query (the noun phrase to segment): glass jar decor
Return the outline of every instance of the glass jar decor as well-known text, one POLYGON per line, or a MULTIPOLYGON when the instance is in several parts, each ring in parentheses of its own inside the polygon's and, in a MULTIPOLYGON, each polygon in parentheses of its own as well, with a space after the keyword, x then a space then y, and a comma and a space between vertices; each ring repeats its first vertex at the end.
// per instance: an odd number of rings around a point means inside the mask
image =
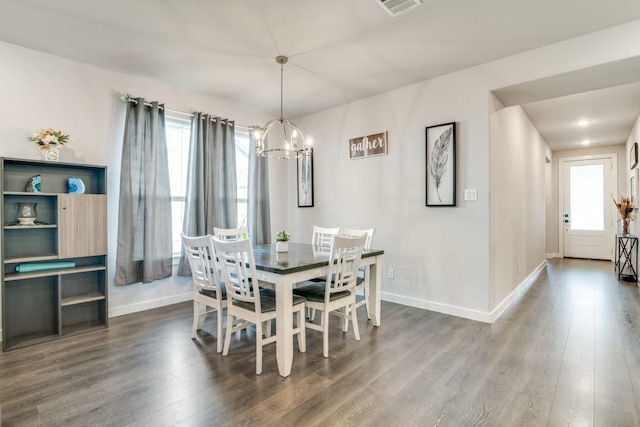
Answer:
POLYGON ((37 203, 18 202, 17 205, 18 206, 17 219, 20 225, 34 225, 37 218, 37 214, 36 209, 37 203))

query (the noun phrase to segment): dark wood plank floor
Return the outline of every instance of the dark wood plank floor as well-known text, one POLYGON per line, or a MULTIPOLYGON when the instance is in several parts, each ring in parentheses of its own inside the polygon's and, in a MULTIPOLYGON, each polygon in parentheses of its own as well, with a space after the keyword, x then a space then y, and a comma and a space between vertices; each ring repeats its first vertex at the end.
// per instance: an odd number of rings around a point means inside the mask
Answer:
MULTIPOLYGON (((251 333, 235 337, 228 357, 216 354, 214 337, 202 330, 197 341, 190 340, 191 304, 186 303, 112 319, 111 329, 0 355, 0 403, 3 425, 141 425, 156 426, 262 425, 284 426, 295 425, 512 426, 560 425, 640 426, 640 288, 630 283, 617 281, 610 262, 567 260, 553 260, 532 287, 493 325, 486 324, 389 303, 382 303, 383 325, 377 329, 360 317, 362 341, 354 341, 351 332, 343 336, 336 322, 330 340, 330 359, 323 359, 320 333, 308 331, 307 354, 295 353, 292 375, 283 379, 277 373, 274 344, 265 348, 263 375, 255 376, 255 343, 251 333)), ((205 321, 205 330, 215 333, 215 319, 205 321)))

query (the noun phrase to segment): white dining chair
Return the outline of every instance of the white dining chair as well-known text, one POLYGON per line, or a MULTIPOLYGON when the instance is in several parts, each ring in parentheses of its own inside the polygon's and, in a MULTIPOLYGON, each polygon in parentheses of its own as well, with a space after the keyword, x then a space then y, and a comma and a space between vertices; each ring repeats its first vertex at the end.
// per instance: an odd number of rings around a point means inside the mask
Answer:
MULTIPOLYGON (((364 298, 356 303, 356 309, 364 304, 368 319, 370 319, 369 298, 369 291, 370 283, 369 276, 370 274, 369 267, 361 267, 359 271, 356 286, 356 292, 360 290, 364 298)), ((369 251, 371 244, 375 230, 374 228, 368 229, 363 229, 341 228, 340 235, 346 237, 357 237, 366 236, 366 239, 364 249, 369 251)))
MULTIPOLYGON (((227 326, 223 352, 224 356, 228 355, 232 333, 248 327, 254 324, 256 329, 256 374, 261 374, 262 370, 263 346, 276 341, 277 335, 263 337, 263 322, 270 321, 276 318, 276 308, 275 291, 268 289, 261 289, 258 284, 251 241, 245 240, 226 241, 214 237, 213 242, 215 253, 219 261, 226 287, 228 300, 227 309, 227 326)), ((305 298, 294 294, 292 303, 294 312, 296 316, 296 326, 292 331, 297 335, 300 352, 306 352, 305 321, 305 298)))
MULTIPOLYGON (((333 242, 329 264, 327 277, 324 283, 310 281, 304 282, 293 290, 294 295, 305 297, 307 306, 322 312, 320 324, 307 323, 305 327, 323 332, 323 356, 328 358, 329 352, 328 338, 329 334, 329 313, 337 315, 344 319, 352 320, 354 334, 356 341, 360 340, 358 325, 355 306, 356 302, 355 287, 360 263, 366 240, 365 236, 355 238, 336 236, 333 242)), ((345 322, 341 322, 343 326, 343 331, 346 332, 345 322)))
MULTIPOLYGON (((319 255, 330 254, 332 244, 334 237, 340 233, 340 227, 322 227, 314 225, 311 243, 313 247, 314 255, 319 254, 319 255)), ((311 308, 308 308, 308 316, 311 321, 315 320, 315 310, 311 308)), ((326 279, 325 275, 311 280, 317 282, 324 282, 326 279)))
MULTIPOLYGON (((231 228, 227 229, 223 228, 214 227, 214 237, 219 238, 217 239, 228 241, 241 240, 248 239, 248 227, 242 226, 243 227, 231 228)), ((261 287, 267 287, 271 289, 275 288, 274 284, 264 282, 260 282, 261 287)), ((267 329, 269 335, 270 333, 270 329, 267 329)))
POLYGON ((248 227, 242 226, 243 227, 231 228, 222 228, 214 227, 214 236, 222 240, 233 240, 248 239, 248 227))
POLYGON ((214 312, 217 312, 217 353, 222 352, 223 348, 224 333, 223 312, 227 304, 225 289, 218 274, 218 270, 215 266, 215 259, 211 236, 209 235, 193 237, 181 235, 186 256, 188 260, 192 275, 194 295, 193 302, 193 324, 191 337, 196 339, 197 331, 201 329, 206 316, 214 312))
POLYGON ((312 240, 311 242, 314 247, 319 248, 330 248, 334 238, 336 236, 340 233, 340 227, 333 227, 331 228, 315 226, 313 228, 312 240))

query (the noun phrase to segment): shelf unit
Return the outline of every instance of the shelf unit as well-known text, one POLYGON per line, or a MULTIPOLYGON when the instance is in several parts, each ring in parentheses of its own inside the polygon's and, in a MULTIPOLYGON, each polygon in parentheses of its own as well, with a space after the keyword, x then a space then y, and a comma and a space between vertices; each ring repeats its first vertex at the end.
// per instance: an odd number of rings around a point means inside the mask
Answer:
POLYGON ((5 351, 58 339, 63 337, 108 327, 107 244, 107 214, 106 167, 81 164, 2 158, 0 162, 3 198, 0 208, 0 216, 3 220, 2 239, 0 250, 2 321, 2 347, 5 351), (18 203, 36 203, 38 225, 15 225, 18 203), (50 268, 18 273, 16 267, 22 264, 49 264, 64 261, 74 262, 74 267, 50 268), (85 194, 68 194, 68 180, 70 176, 79 177, 85 184, 85 194), (38 174, 42 177, 41 193, 27 192, 25 188, 31 177, 38 174))

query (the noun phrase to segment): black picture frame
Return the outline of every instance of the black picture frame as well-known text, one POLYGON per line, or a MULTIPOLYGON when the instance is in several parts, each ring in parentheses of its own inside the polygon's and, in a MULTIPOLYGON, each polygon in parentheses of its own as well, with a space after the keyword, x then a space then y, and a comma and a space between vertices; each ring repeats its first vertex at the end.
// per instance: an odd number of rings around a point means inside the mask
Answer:
POLYGON ((426 127, 425 132, 426 162, 426 206, 431 207, 455 207, 457 202, 456 191, 456 165, 457 161, 456 154, 456 123, 452 122, 426 127))
POLYGON ((313 172, 313 149, 310 149, 310 154, 303 155, 297 159, 297 194, 298 206, 299 208, 314 207, 314 195, 313 172))
POLYGON ((630 152, 630 169, 632 170, 637 166, 638 162, 638 143, 636 142, 637 143, 633 143, 630 152))

